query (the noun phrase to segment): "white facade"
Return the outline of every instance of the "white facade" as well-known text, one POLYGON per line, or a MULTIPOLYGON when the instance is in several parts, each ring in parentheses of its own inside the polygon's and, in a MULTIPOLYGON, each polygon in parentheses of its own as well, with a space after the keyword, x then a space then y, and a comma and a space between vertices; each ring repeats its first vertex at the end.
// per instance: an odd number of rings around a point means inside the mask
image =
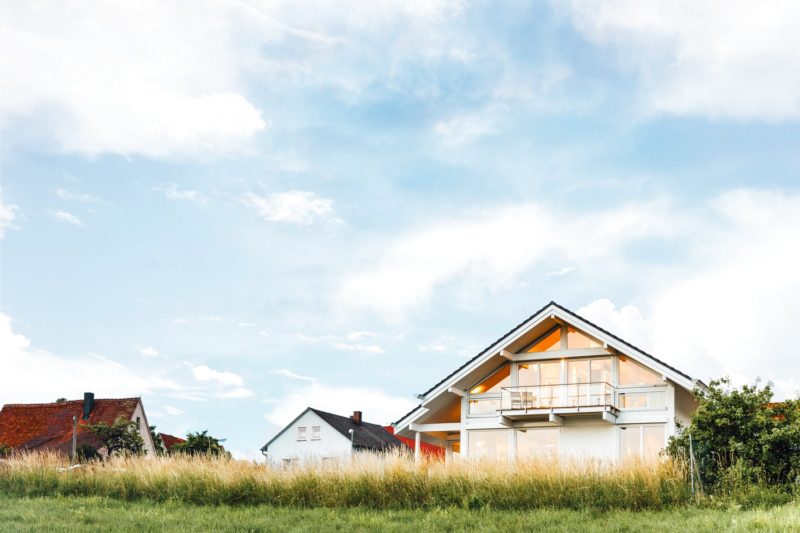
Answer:
POLYGON ((139 433, 144 443, 144 449, 147 457, 152 457, 156 455, 155 447, 144 410, 142 402, 140 401, 131 417, 132 421, 137 422, 139 433))
POLYGON ((631 456, 654 457, 676 431, 676 419, 685 425, 697 404, 690 391, 697 384, 690 378, 559 306, 553 303, 426 393, 420 406, 394 425, 398 435, 416 438, 438 445, 463 457, 522 458, 546 454, 572 458, 621 459, 631 456))
POLYGON ((351 441, 343 435, 310 409, 308 409, 287 426, 274 438, 269 443, 265 452, 268 461, 274 465, 290 465, 310 460, 318 461, 337 460, 349 456, 352 452, 351 441))

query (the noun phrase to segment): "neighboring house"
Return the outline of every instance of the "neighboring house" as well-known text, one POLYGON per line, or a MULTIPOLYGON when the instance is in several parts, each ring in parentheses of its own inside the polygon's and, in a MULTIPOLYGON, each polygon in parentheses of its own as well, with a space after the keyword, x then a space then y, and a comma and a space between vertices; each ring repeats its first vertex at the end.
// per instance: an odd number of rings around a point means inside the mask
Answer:
POLYGON ((658 453, 676 431, 676 418, 686 425, 697 404, 692 389, 705 385, 552 301, 420 396, 421 404, 393 424, 397 436, 443 446, 448 460, 458 453, 462 457, 522 458, 546 454, 575 457, 612 459, 639 456, 651 457, 658 453))
POLYGON ((166 452, 170 452, 171 448, 176 444, 178 444, 186 442, 186 439, 163 433, 158 433, 159 437, 161 438, 164 449, 166 452))
POLYGON ((102 453, 103 444, 87 426, 103 422, 111 426, 119 417, 136 422, 147 454, 153 455, 155 450, 141 398, 103 399, 95 399, 93 393, 85 393, 83 400, 66 401, 41 404, 5 404, 0 412, 0 442, 18 450, 51 450, 67 454, 71 454, 73 430, 73 417, 77 418, 77 446, 89 445, 97 449, 102 453))
POLYGON ((305 460, 335 460, 347 457, 358 451, 385 451, 405 448, 405 445, 381 426, 363 421, 361 411, 355 411, 351 417, 337 415, 309 407, 298 416, 260 449, 268 461, 274 464, 292 465, 305 460))

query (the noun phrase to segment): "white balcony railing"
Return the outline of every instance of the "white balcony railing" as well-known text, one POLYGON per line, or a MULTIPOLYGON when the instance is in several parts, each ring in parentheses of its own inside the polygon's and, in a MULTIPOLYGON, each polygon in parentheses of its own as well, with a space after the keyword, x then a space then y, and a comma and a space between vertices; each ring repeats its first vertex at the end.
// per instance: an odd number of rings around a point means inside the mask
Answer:
POLYGON ((500 407, 501 411, 512 411, 556 408, 614 406, 615 388, 607 382, 593 382, 589 383, 574 383, 502 388, 500 407))

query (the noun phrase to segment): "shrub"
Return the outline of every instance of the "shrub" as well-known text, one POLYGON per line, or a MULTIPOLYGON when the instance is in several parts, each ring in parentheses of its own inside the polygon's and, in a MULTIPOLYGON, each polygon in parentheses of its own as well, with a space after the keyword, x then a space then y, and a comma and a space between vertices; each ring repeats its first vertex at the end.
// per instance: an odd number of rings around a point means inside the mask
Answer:
POLYGON ((3 443, 0 443, 0 458, 9 457, 12 453, 13 449, 9 446, 3 443))
POLYGON ((100 459, 100 455, 95 447, 87 444, 82 444, 76 448, 76 454, 79 461, 84 462, 100 459))
POLYGON ((223 456, 227 457, 231 456, 224 449, 219 440, 207 434, 207 430, 195 433, 188 433, 186 441, 181 443, 175 444, 170 450, 171 453, 194 455, 223 456))
POLYGON ((706 390, 695 390, 699 403, 689 426, 681 429, 678 436, 671 438, 666 452, 674 458, 688 458, 690 439, 702 478, 712 489, 729 492, 750 484, 782 485, 786 486, 800 476, 800 401, 790 400, 780 403, 772 403, 773 392, 770 384, 760 388, 758 382, 752 386, 732 387, 728 379, 713 380, 706 390))

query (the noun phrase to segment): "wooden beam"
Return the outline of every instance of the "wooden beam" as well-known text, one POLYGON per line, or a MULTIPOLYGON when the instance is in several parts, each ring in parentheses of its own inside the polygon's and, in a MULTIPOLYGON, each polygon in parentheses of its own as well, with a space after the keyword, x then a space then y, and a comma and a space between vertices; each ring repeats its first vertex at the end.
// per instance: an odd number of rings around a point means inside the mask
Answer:
POLYGON ((603 411, 601 416, 604 421, 613 424, 616 422, 616 415, 608 411, 603 411))
POLYGON ((505 358, 510 361, 513 361, 514 359, 515 354, 514 354, 509 351, 505 349, 501 349, 499 353, 500 356, 505 358))
POLYGON ((461 431, 461 423, 457 422, 455 423, 426 423, 421 424, 413 423, 409 425, 409 430, 417 432, 440 432, 461 431))
POLYGON ((457 387, 449 387, 447 391, 451 393, 461 397, 465 397, 466 396, 466 392, 464 390, 456 388, 457 387))
POLYGON ((564 424, 564 418, 554 413, 549 413, 548 418, 549 422, 558 426, 563 426, 564 424))
POLYGON ((513 421, 506 417, 502 415, 499 415, 497 420, 499 424, 509 428, 513 427, 513 421))

